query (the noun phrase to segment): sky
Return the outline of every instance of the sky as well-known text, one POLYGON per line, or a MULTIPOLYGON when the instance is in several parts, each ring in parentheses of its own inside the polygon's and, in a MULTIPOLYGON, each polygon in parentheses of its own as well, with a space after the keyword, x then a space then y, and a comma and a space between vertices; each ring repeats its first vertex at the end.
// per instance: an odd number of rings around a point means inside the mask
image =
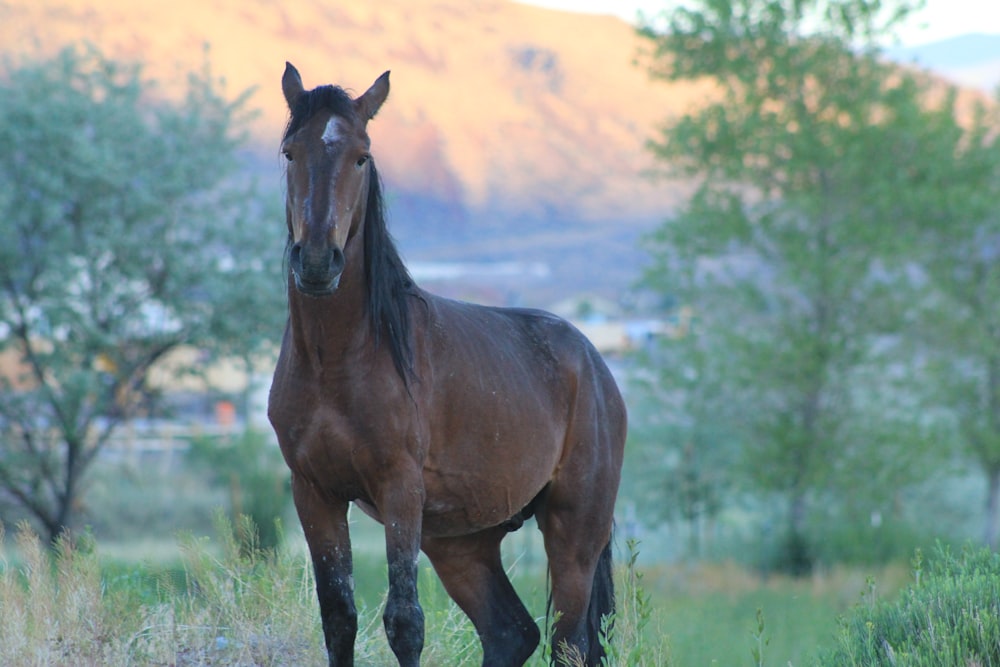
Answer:
MULTIPOLYGON (((924 9, 913 17, 907 25, 900 29, 898 36, 902 46, 915 46, 969 33, 983 33, 1000 35, 1000 0, 926 0, 924 9)), ((634 20, 638 9, 642 9, 648 13, 655 13, 668 4, 665 0, 519 0, 525 3, 573 11, 616 15, 630 22, 634 20)))

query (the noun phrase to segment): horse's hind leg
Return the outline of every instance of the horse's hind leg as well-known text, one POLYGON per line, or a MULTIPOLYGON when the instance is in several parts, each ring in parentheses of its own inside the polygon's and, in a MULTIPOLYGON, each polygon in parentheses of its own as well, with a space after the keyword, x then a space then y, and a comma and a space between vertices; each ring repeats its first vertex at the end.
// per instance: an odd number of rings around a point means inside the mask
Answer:
POLYGON ((627 419, 625 406, 610 374, 598 358, 597 352, 590 347, 590 368, 584 374, 594 382, 582 382, 570 415, 561 463, 536 509, 536 519, 543 535, 551 579, 551 610, 555 615, 552 642, 554 660, 571 664, 600 665, 604 652, 600 639, 604 618, 614 614, 614 592, 610 545, 614 509, 622 467, 627 419))
POLYGON ((551 611, 555 617, 552 639, 552 653, 555 661, 564 660, 568 664, 599 665, 604 652, 599 639, 603 617, 614 613, 614 601, 610 547, 611 518, 594 513, 580 513, 574 508, 549 505, 539 510, 538 521, 543 534, 549 567, 551 586, 551 611))
POLYGON ((557 477, 550 483, 543 501, 537 509, 536 518, 543 535, 551 579, 551 611, 556 615, 552 640, 553 656, 558 661, 561 657, 569 664, 599 665, 604 654, 600 641, 603 617, 614 614, 614 600, 610 545, 614 505, 619 479, 621 448, 610 448, 602 456, 586 451, 584 440, 564 463, 557 477))
POLYGON ((504 571, 500 555, 500 542, 508 531, 500 526, 474 535, 446 538, 424 538, 423 547, 448 593, 471 620, 482 642, 484 667, 516 667, 524 664, 534 651, 540 640, 540 633, 537 626, 519 598, 504 571))

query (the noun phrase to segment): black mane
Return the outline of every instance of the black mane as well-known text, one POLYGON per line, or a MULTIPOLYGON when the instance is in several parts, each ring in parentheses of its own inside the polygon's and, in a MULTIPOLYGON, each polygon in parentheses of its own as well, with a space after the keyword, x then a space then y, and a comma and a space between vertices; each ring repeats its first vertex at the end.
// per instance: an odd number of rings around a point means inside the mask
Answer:
MULTIPOLYGON (((367 312, 374 335, 376 348, 384 338, 388 344, 396 370, 407 384, 414 372, 410 327, 410 296, 418 294, 412 279, 401 258, 387 227, 384 211, 381 181, 373 159, 369 159, 369 185, 363 234, 365 273, 367 288, 367 312)), ((291 111, 291 117, 284 134, 285 138, 297 131, 318 111, 329 111, 348 120, 354 120, 355 111, 351 97, 339 86, 325 85, 299 94, 291 111)))
POLYGON ((415 285, 398 252, 386 224, 380 177, 374 163, 374 159, 369 159, 369 187, 364 228, 364 250, 365 272, 368 293, 367 307, 377 346, 384 335, 387 339, 397 372, 407 382, 414 371, 410 329, 410 296, 417 294, 415 285))

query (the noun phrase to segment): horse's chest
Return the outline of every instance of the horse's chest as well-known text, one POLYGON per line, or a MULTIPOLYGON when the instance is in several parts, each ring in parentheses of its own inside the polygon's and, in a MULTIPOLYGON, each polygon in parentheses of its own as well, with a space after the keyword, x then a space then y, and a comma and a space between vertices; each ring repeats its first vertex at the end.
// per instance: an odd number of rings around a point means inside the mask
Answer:
POLYGON ((349 423, 334 412, 327 410, 316 409, 311 411, 300 411, 297 418, 275 426, 282 452, 287 463, 294 474, 307 478, 318 478, 314 481, 323 481, 323 485, 332 484, 342 486, 352 484, 354 475, 352 461, 358 437, 349 423))
POLYGON ((366 499, 373 492, 373 480, 384 474, 392 457, 407 457, 407 436, 387 417, 378 418, 371 403, 330 395, 317 390, 297 392, 299 398, 294 410, 277 410, 284 418, 272 419, 285 460, 293 473, 328 493, 346 500, 366 499))

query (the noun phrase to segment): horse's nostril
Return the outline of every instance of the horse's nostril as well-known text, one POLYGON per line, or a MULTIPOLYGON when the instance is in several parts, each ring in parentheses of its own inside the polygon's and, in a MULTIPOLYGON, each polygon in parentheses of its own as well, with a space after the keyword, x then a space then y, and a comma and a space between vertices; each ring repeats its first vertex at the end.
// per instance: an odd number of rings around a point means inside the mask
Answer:
POLYGON ((293 268, 297 270, 301 268, 301 252, 302 248, 300 243, 296 243, 290 248, 289 261, 293 268))
POLYGON ((330 265, 331 272, 334 274, 340 274, 343 270, 345 263, 345 259, 343 251, 340 248, 334 247, 331 252, 330 265))

